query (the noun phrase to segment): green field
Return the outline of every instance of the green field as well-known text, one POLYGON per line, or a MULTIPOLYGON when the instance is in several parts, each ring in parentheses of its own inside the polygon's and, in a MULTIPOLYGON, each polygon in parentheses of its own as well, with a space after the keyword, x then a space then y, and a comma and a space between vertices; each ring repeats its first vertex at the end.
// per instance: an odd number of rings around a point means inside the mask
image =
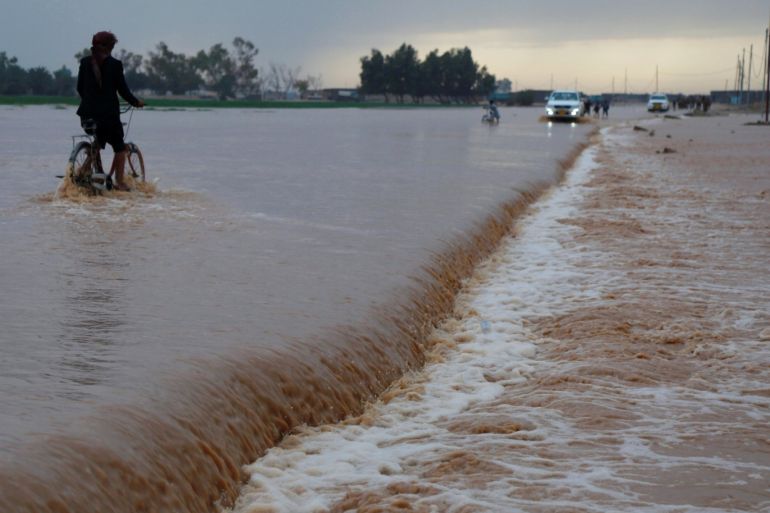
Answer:
MULTIPOLYGON (((185 108, 201 109, 224 108, 260 108, 264 109, 341 108, 427 108, 446 107, 450 105, 432 104, 406 104, 326 101, 268 101, 246 100, 232 100, 222 101, 218 100, 184 99, 150 98, 145 100, 147 109, 157 108, 162 109, 185 108)), ((79 97, 55 96, 0 96, 0 105, 79 105, 79 97)), ((455 107, 468 105, 451 105, 455 107)))

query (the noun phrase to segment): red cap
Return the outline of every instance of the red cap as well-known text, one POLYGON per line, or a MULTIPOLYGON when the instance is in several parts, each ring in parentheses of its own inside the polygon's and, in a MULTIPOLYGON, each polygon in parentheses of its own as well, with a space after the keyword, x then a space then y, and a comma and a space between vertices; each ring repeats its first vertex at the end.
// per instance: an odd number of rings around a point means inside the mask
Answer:
POLYGON ((112 33, 108 31, 101 31, 93 35, 92 42, 92 46, 99 46, 107 48, 111 50, 117 42, 116 36, 112 33))

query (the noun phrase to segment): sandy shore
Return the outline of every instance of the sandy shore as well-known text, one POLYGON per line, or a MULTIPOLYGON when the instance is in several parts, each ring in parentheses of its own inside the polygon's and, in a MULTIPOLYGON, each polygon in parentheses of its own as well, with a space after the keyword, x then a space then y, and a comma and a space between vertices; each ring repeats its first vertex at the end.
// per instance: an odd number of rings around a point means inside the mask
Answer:
POLYGON ((381 511, 674 512, 770 511, 770 259, 770 133, 766 127, 745 126, 749 117, 722 117, 652 120, 606 128, 567 176, 565 183, 536 204, 517 226, 516 234, 478 271, 458 300, 455 316, 434 333, 431 362, 422 373, 406 377, 363 415, 339 426, 301 430, 247 469, 253 475, 237 506, 236 511, 381 511))

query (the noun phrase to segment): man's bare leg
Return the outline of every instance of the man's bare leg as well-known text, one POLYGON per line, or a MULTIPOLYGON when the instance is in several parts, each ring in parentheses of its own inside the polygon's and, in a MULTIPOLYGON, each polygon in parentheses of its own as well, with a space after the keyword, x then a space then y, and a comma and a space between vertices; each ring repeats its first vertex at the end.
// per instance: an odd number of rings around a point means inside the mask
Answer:
POLYGON ((129 190, 128 186, 124 183, 124 169, 127 155, 128 151, 124 150, 125 151, 118 152, 114 154, 113 160, 111 168, 111 172, 114 171, 116 180, 115 181, 115 188, 118 190, 129 190))

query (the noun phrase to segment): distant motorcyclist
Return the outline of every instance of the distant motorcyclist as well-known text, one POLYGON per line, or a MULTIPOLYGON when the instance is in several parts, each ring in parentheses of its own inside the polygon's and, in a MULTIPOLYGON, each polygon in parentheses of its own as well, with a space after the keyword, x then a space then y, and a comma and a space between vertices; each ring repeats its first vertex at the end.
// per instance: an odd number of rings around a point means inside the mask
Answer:
POLYGON ((489 101, 488 108, 489 115, 491 119, 495 122, 499 122, 500 118, 500 115, 497 107, 494 100, 490 99, 489 101))

